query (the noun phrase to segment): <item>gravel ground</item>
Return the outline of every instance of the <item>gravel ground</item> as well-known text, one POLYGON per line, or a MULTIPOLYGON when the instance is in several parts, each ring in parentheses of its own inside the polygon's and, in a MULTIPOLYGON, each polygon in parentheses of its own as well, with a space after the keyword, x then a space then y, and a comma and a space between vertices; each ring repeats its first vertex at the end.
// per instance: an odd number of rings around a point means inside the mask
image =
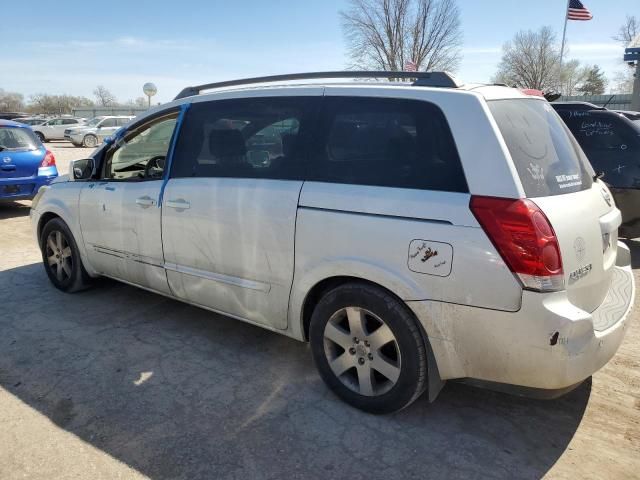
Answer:
MULTIPOLYGON (((453 383, 448 384, 433 405, 424 398, 398 414, 378 418, 350 408, 330 394, 315 372, 307 346, 279 335, 115 282, 101 280, 92 290, 69 296, 54 289, 46 279, 29 225, 28 202, 0 207, 0 418, 0 479, 113 478, 299 478, 303 479, 452 478, 637 478, 640 470, 640 315, 637 304, 623 345, 612 361, 572 393, 553 401, 524 399, 453 383)), ((50 143, 63 173, 70 159, 86 157, 88 151, 60 143, 50 143)), ((640 282, 640 242, 632 242, 637 278, 640 282)))

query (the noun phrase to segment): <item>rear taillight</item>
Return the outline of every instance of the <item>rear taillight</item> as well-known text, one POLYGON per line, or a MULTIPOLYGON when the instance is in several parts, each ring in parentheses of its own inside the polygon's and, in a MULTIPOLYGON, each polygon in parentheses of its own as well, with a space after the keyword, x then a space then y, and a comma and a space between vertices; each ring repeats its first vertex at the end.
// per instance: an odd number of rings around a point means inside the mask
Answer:
POLYGON ((564 279, 561 253, 556 235, 548 219, 535 203, 527 199, 513 199, 473 196, 470 205, 471 210, 511 271, 517 275, 525 288, 538 291, 555 291, 564 289, 564 279))
POLYGON ((47 150, 44 158, 40 165, 41 168, 54 166, 56 165, 55 158, 52 152, 48 150, 47 150))

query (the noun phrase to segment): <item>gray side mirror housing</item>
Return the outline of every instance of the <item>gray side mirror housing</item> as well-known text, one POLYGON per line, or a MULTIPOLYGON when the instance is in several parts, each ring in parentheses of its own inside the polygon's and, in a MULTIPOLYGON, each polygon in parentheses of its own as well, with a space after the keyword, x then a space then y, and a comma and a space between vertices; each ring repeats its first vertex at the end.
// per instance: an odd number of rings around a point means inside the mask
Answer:
POLYGON ((87 158, 73 161, 71 165, 71 174, 70 176, 72 181, 85 180, 89 179, 92 177, 95 167, 95 163, 93 158, 87 158))

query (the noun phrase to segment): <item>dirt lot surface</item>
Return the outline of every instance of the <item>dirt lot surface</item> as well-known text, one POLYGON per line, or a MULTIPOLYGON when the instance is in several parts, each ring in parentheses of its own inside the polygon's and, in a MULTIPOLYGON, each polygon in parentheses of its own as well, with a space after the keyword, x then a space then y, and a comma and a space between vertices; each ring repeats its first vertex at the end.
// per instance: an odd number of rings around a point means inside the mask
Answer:
MULTIPOLYGON (((520 478, 640 478, 640 313, 637 305, 625 340, 614 360, 566 397, 550 401, 524 399, 453 383, 448 384, 433 405, 423 398, 399 414, 377 417, 352 409, 335 398, 316 375, 307 346, 279 335, 115 282, 102 281, 89 291, 69 296, 54 289, 46 278, 29 224, 29 201, 0 208, 0 479, 228 478, 249 479, 299 479, 520 478)), ((65 143, 49 143, 65 173, 70 158, 83 158, 88 152, 65 143)), ((631 242, 637 277, 640 282, 640 242, 631 242)))

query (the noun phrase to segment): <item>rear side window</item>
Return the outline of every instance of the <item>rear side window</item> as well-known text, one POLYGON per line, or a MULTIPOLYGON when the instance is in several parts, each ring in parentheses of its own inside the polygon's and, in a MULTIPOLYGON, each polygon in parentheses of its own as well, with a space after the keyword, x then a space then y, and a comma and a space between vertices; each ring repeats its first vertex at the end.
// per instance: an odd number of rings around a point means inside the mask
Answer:
POLYGON ((74 119, 64 119, 63 122, 64 125, 74 125, 78 123, 78 121, 74 119))
POLYGON ((37 150, 39 142, 31 130, 26 128, 0 127, 0 151, 37 150))
POLYGON ((435 105, 421 101, 398 99, 359 97, 324 97, 325 109, 321 120, 320 141, 312 166, 311 179, 324 182, 459 192, 469 192, 452 135, 443 113, 435 105))
POLYGON ((301 135, 308 112, 317 99, 306 97, 271 97, 267 98, 250 98, 196 103, 192 104, 185 118, 176 147, 171 177, 224 177, 245 178, 304 179, 304 159, 301 135))
POLYGON ((575 142, 565 124, 546 101, 530 99, 508 99, 487 102, 512 157, 526 195, 530 197, 550 196, 581 191, 591 187, 593 174, 587 160, 575 142))
POLYGON ((99 127, 104 128, 114 127, 117 126, 116 119, 110 118, 112 119, 105 119, 99 126, 99 127))

